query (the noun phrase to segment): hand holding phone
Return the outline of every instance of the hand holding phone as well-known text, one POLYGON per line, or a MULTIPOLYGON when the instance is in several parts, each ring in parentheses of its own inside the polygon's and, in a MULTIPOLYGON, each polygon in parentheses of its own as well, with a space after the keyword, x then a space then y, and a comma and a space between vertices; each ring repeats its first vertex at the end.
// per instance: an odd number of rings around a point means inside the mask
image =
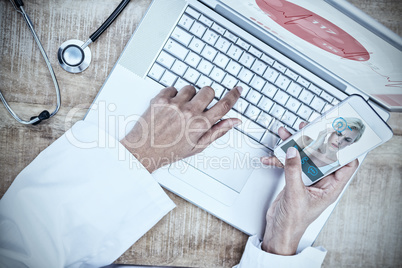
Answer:
POLYGON ((378 115, 362 97, 353 95, 312 122, 307 126, 277 146, 274 151, 275 156, 284 164, 286 152, 289 147, 294 147, 298 150, 300 154, 303 173, 302 178, 305 185, 310 185, 318 181, 327 175, 347 164, 361 155, 373 149, 387 141, 392 137, 392 130, 378 115))

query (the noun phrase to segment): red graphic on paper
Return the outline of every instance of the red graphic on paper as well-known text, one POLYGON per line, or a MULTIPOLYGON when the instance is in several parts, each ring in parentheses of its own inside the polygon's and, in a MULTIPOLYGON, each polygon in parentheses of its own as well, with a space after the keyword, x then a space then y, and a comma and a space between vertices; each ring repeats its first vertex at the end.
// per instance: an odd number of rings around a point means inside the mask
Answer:
POLYGON ((366 61, 370 59, 370 55, 366 49, 354 38, 346 32, 334 24, 314 13, 299 6, 284 0, 255 0, 261 10, 282 27, 306 41, 326 51, 346 59, 358 61, 366 61))

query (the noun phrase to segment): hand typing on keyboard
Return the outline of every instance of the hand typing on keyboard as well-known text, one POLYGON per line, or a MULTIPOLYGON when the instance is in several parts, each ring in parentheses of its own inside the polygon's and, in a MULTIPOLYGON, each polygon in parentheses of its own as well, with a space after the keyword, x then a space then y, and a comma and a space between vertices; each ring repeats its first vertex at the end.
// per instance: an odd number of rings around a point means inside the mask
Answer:
POLYGON ((242 123, 241 119, 229 118, 219 121, 223 116, 227 114, 239 98, 242 91, 242 87, 236 87, 228 93, 211 107, 207 110, 215 96, 215 91, 210 87, 203 87, 197 94, 194 86, 185 86, 179 92, 173 87, 164 88, 151 102, 150 106, 142 116, 130 132, 121 142, 143 165, 150 173, 163 166, 193 155, 200 152, 217 139, 234 127, 242 123))
MULTIPOLYGON (((284 168, 286 184, 284 188, 279 194, 269 209, 266 215, 266 228, 262 245, 262 249, 268 252, 281 255, 294 255, 301 238, 307 228, 328 206, 335 202, 338 197, 358 166, 358 160, 355 160, 311 186, 305 186, 301 178, 301 161, 299 152, 295 148, 291 147, 287 150, 286 163, 284 168)), ((265 164, 279 167, 283 167, 280 161, 274 157, 265 157, 260 160, 265 164)), ((279 130, 279 135, 283 141, 292 135, 282 126, 279 130)), ((306 123, 301 123, 300 128, 304 127, 306 123)))

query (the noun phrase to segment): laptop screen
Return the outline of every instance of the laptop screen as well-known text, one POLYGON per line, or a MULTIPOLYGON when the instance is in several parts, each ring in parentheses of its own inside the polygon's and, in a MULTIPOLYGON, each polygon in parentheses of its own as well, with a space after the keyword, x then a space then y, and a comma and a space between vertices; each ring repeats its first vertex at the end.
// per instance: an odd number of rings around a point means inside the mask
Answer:
POLYGON ((298 0, 287 1, 283 0, 220 0, 225 4, 250 20, 254 24, 285 42, 330 71, 348 82, 352 85, 370 95, 379 102, 391 109, 402 109, 402 52, 359 24, 324 1, 298 0))

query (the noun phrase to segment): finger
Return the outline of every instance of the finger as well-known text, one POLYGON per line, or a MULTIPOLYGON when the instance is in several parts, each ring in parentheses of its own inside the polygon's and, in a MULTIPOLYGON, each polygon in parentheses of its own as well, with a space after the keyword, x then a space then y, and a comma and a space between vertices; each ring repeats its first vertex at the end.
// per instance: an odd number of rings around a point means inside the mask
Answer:
POLYGON ((163 89, 162 89, 158 95, 155 97, 163 97, 172 98, 176 96, 177 94, 177 89, 173 87, 167 87, 163 89))
POLYGON ((280 127, 278 131, 278 133, 281 139, 284 140, 288 139, 292 134, 284 127, 280 127))
POLYGON ((343 167, 339 169, 334 173, 327 176, 315 184, 314 186, 318 188, 324 189, 328 189, 327 193, 330 199, 331 203, 335 201, 346 185, 356 170, 359 164, 358 160, 356 159, 343 167))
POLYGON ((301 122, 299 125, 299 129, 301 129, 308 125, 308 123, 306 122, 301 122))
POLYGON ((290 146, 287 150, 285 164, 285 176, 286 186, 294 193, 300 192, 305 187, 302 181, 302 169, 301 164, 300 155, 296 148, 290 146))
POLYGON ((198 149, 203 150, 213 142, 218 139, 224 135, 231 129, 235 126, 242 124, 241 120, 234 118, 230 118, 221 121, 217 123, 202 136, 199 140, 197 144, 198 149))
POLYGON ((212 122, 214 123, 220 119, 226 114, 227 114, 237 101, 240 98, 242 90, 243 90, 242 87, 236 87, 230 91, 220 100, 213 106, 207 111, 205 113, 206 117, 212 122))
POLYGON ((283 168, 284 167, 282 163, 279 160, 279 159, 274 156, 264 156, 266 157, 261 157, 261 161, 264 165, 275 166, 281 168, 283 168))
POLYGON ((181 89, 180 90, 177 94, 175 98, 177 100, 181 102, 187 102, 191 100, 196 94, 196 91, 194 87, 190 85, 186 85, 181 89))
POLYGON ((194 97, 191 101, 191 103, 201 111, 204 111, 207 107, 212 101, 215 95, 215 90, 208 86, 205 87, 203 87, 194 97))

